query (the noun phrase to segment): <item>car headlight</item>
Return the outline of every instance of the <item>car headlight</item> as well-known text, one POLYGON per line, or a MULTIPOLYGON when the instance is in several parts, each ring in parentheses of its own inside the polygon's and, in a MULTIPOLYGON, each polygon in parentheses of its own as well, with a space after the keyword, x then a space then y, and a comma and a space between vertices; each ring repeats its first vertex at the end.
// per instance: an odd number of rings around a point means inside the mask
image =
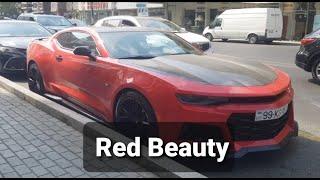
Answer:
POLYGON ((212 97, 204 96, 192 95, 188 95, 178 94, 177 97, 180 102, 185 104, 198 105, 217 105, 224 104, 229 102, 229 98, 223 97, 212 97))

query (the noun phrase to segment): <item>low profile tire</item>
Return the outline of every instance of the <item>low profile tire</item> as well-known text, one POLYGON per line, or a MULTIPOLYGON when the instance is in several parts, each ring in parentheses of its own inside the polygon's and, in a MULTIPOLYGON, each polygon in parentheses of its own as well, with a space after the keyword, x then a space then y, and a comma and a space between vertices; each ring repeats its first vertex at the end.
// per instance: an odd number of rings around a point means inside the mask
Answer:
POLYGON ((228 41, 229 40, 225 38, 221 40, 223 41, 224 42, 228 41))
POLYGON ((42 77, 38 67, 35 63, 32 63, 29 68, 28 73, 28 85, 30 90, 36 93, 41 95, 45 93, 45 91, 42 77))
POLYGON ((248 43, 251 44, 256 44, 258 40, 258 36, 254 34, 253 34, 249 36, 248 39, 248 43))
POLYGON ((318 83, 320 83, 320 59, 317 59, 314 63, 312 67, 312 75, 314 80, 318 83))
POLYGON ((213 35, 212 37, 211 33, 206 33, 205 36, 209 41, 212 41, 213 39, 213 35))
POLYGON ((134 91, 127 91, 120 96, 116 104, 115 111, 115 125, 116 129, 122 133, 130 138, 141 137, 142 142, 146 142, 146 138, 158 136, 158 131, 156 117, 154 112, 149 102, 140 94, 134 91))

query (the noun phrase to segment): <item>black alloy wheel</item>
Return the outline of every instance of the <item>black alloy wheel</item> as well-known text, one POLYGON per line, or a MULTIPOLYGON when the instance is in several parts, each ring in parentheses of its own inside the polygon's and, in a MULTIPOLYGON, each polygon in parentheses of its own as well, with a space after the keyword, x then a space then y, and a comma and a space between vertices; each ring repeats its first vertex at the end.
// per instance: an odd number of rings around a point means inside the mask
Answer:
POLYGON ((44 88, 43 81, 42 77, 37 65, 34 63, 32 63, 29 68, 28 73, 28 85, 30 90, 36 93, 41 95, 44 94, 45 90, 44 88))
POLYGON ((312 75, 314 80, 318 83, 320 83, 320 59, 317 59, 314 63, 312 67, 312 75))
POLYGON ((151 106, 147 100, 139 93, 132 91, 127 91, 120 96, 117 102, 115 110, 115 123, 116 129, 122 133, 130 138, 141 137, 141 141, 145 143, 146 142, 146 138, 151 137, 158 137, 158 131, 155 114, 151 106))

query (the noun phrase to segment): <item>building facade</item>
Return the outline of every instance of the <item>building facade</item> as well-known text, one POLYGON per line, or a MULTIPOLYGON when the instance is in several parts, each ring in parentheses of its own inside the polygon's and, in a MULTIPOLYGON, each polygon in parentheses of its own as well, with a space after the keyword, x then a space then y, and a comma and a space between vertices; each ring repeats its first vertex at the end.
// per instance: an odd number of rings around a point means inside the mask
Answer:
POLYGON ((264 7, 275 8, 281 8, 283 15, 283 28, 282 39, 289 40, 299 40, 306 34, 319 27, 320 27, 320 2, 264 2, 266 3, 258 2, 190 2, 165 2, 164 5, 165 10, 166 18, 187 29, 193 31, 201 32, 209 23, 213 21, 215 17, 227 9, 248 8, 264 7))

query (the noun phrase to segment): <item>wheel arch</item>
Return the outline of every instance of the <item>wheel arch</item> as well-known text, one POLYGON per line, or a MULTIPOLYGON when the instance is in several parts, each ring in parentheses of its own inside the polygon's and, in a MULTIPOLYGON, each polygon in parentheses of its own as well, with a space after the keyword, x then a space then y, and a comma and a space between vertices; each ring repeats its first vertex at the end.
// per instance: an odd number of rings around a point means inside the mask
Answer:
POLYGON ((127 92, 135 92, 139 94, 143 97, 144 97, 147 102, 148 102, 151 107, 156 118, 157 120, 157 114, 155 109, 154 108, 154 107, 147 97, 147 96, 143 95, 145 94, 135 88, 131 87, 126 87, 122 89, 117 92, 114 99, 112 103, 112 109, 113 107, 112 112, 113 120, 114 122, 115 115, 116 105, 118 101, 121 96, 122 95, 127 92))
POLYGON ((258 37, 259 36, 255 33, 253 32, 249 32, 251 33, 248 33, 246 39, 248 40, 250 36, 254 35, 258 37))

